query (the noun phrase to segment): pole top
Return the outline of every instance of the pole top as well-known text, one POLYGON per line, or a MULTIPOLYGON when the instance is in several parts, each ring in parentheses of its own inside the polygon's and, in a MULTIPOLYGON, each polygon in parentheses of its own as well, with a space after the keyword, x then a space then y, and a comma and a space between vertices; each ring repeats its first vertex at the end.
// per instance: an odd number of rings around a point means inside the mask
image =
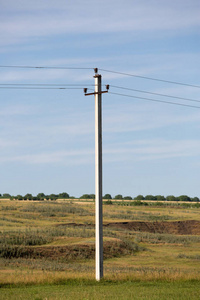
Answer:
POLYGON ((96 78, 100 78, 103 77, 99 74, 96 74, 92 77, 96 78))
POLYGON ((102 76, 99 74, 98 73, 98 68, 94 68, 95 75, 92 77, 97 78, 102 76))

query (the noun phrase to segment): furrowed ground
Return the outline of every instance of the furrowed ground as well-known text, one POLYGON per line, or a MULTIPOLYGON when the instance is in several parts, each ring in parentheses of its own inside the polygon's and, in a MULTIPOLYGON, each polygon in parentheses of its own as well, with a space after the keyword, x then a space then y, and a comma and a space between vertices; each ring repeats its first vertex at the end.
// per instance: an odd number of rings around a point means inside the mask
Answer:
MULTIPOLYGON (((70 200, 52 202, 48 201, 19 201, 1 200, 0 205, 0 232, 1 236, 0 251, 0 265, 1 269, 0 280, 1 287, 8 291, 8 286, 47 284, 57 284, 66 282, 70 280, 93 280, 95 276, 95 266, 94 257, 95 253, 94 202, 70 200)), ((104 239, 104 282, 122 282, 148 282, 157 280, 163 282, 192 282, 200 280, 200 209, 197 204, 184 206, 155 204, 146 206, 121 201, 103 205, 104 239)))

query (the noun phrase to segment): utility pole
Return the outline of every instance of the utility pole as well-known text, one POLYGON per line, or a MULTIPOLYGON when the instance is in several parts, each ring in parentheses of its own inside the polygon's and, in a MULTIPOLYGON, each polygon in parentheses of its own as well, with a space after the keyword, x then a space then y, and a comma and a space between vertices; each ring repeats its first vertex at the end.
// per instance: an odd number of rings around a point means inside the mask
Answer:
POLYGON ((95 68, 95 93, 87 93, 87 89, 84 90, 86 96, 91 95, 95 95, 95 246, 96 252, 95 250, 96 273, 96 280, 99 281, 103 276, 103 225, 102 202, 102 93, 107 93, 109 88, 107 84, 107 91, 102 91, 101 75, 98 74, 98 70, 99 69, 95 68))

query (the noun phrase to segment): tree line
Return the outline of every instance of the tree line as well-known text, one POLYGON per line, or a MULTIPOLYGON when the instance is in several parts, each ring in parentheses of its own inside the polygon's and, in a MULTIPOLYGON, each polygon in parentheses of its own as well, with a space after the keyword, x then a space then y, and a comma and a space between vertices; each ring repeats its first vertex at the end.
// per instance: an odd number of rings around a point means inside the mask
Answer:
MULTIPOLYGON (((151 201, 173 201, 194 202, 199 202, 200 200, 198 197, 190 197, 186 195, 181 195, 177 197, 172 195, 166 196, 166 197, 162 195, 150 195, 142 196, 144 195, 139 195, 135 197, 127 196, 124 197, 120 194, 117 195, 113 197, 112 198, 111 194, 105 194, 102 199, 111 200, 135 200, 146 201, 144 200, 151 201)), ((62 192, 64 193, 45 195, 44 193, 40 193, 35 196, 29 193, 23 196, 21 195, 12 196, 8 193, 0 194, 0 199, 7 198, 7 199, 16 200, 40 200, 38 201, 49 200, 54 201, 58 199, 74 199, 76 198, 74 197, 65 192, 62 192)), ((84 194, 80 197, 75 199, 96 199, 95 198, 95 194, 84 194)))
POLYGON ((102 198, 110 200, 112 199, 115 200, 136 200, 145 201, 145 200, 152 201, 177 201, 194 202, 199 202, 200 200, 198 197, 190 197, 186 195, 181 195, 177 197, 172 195, 166 196, 166 197, 162 195, 145 195, 147 196, 139 195, 137 196, 132 198, 131 196, 126 196, 124 197, 120 194, 116 195, 113 199, 112 196, 109 194, 107 194, 102 198))
POLYGON ((43 193, 39 193, 35 196, 31 195, 33 194, 28 193, 25 195, 24 196, 20 195, 12 196, 9 194, 8 193, 0 194, 0 198, 5 198, 13 200, 37 200, 41 201, 46 200, 50 200, 65 199, 69 199, 69 198, 73 199, 75 197, 70 197, 68 193, 64 192, 63 193, 55 194, 46 195, 43 193))

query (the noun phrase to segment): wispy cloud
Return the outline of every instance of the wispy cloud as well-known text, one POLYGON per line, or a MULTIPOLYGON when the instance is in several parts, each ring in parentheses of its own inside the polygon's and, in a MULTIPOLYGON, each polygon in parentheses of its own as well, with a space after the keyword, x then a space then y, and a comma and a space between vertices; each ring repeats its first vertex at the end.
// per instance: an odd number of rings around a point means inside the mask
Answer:
POLYGON ((165 127, 173 125, 181 125, 189 123, 199 123, 200 113, 198 110, 184 113, 177 114, 177 111, 171 110, 171 114, 169 118, 169 106, 166 106, 166 104, 154 105, 153 106, 151 102, 147 104, 144 100, 141 104, 141 100, 133 99, 132 103, 126 103, 126 106, 122 103, 113 104, 113 107, 106 107, 105 112, 103 119, 104 121, 103 126, 105 134, 114 133, 130 132, 143 131, 147 131, 151 130, 165 127))
POLYGON ((200 25, 199 12, 199 6, 198 1, 194 0, 184 4, 183 1, 169 1, 165 2, 151 1, 141 1, 137 3, 129 0, 124 1, 122 6, 122 1, 95 1, 96 12, 94 15, 94 1, 91 0, 86 3, 82 1, 75 1, 71 4, 62 1, 52 2, 48 1, 48 7, 39 1, 36 3, 35 7, 26 1, 21 1, 20 6, 16 5, 16 1, 8 1, 11 5, 2 5, 1 30, 0 28, 1 40, 1 44, 12 43, 20 43, 31 38, 46 37, 59 34, 84 33, 130 32, 132 34, 137 34, 141 32, 157 31, 163 34, 163 31, 171 31, 182 30, 200 25), (13 13, 14 9, 18 10, 18 14, 13 13))
POLYGON ((94 151, 90 149, 86 149, 82 150, 60 151, 45 152, 36 154, 29 154, 9 156, 4 156, 0 158, 0 163, 17 162, 28 164, 57 164, 72 165, 87 164, 93 162, 94 158, 94 151))
POLYGON ((123 145, 115 145, 104 150, 105 156, 105 162, 124 161, 138 161, 168 159, 175 158, 200 156, 200 141, 194 140, 173 140, 155 139, 152 140, 141 140, 127 144, 123 145))
MULTIPOLYGON (((7 118, 7 122, 8 122, 8 118, 15 116, 23 116, 32 115, 36 109, 36 107, 32 105, 24 104, 7 104, 6 106, 2 106, 0 112, 1 119, 0 122, 2 121, 2 117, 4 117, 3 123, 7 118)), ((9 118, 9 124, 11 120, 9 118)))
MULTIPOLYGON (((112 146, 108 146, 103 149, 103 159, 104 163, 129 161, 130 163, 134 161, 141 161, 150 160, 150 161, 189 157, 193 158, 200 155, 200 141, 194 140, 174 140, 155 139, 151 140, 140 140, 130 143, 120 144, 116 144, 112 146)), ((75 165, 89 164, 94 163, 94 149, 85 149, 62 151, 53 151, 43 152, 35 154, 7 155, 1 156, 0 161, 1 164, 12 162, 18 162, 28 164, 52 164, 75 165)))
POLYGON ((0 150, 2 150, 4 148, 10 147, 14 147, 19 144, 18 143, 17 141, 14 141, 6 139, 0 138, 0 150))
MULTIPOLYGON (((41 80, 44 84, 46 81, 57 80, 61 80, 65 79, 65 83, 66 82, 72 83, 77 81, 77 73, 72 70, 63 70, 43 69, 42 71, 37 69, 22 69, 24 70, 18 69, 19 70, 13 69, 8 71, 8 70, 1 69, 0 75, 0 79, 1 83, 5 83, 8 82, 10 83, 15 82, 19 82, 23 80, 23 82, 32 82, 30 81, 41 82, 41 80)), ((86 80, 91 78, 91 74, 87 76, 87 74, 84 74, 84 79, 82 76, 82 80, 86 80)), ((78 78, 80 82, 80 75, 78 78)), ((39 65, 41 66, 42 65, 43 67, 43 63, 39 65)), ((38 65, 34 65, 32 66, 36 66, 38 65)))

